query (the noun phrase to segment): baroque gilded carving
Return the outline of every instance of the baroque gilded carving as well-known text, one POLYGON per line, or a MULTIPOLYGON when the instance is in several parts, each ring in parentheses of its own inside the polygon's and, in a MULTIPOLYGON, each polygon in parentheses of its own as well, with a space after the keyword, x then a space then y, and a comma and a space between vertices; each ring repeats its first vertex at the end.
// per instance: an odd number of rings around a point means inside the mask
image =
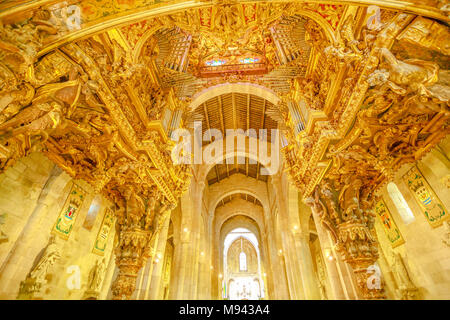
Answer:
MULTIPOLYGON (((300 2, 290 3, 242 3, 232 0, 220 0, 201 7, 159 16, 128 26, 81 38, 38 58, 44 46, 70 31, 59 16, 60 12, 43 10, 30 12, 27 19, 19 23, 0 25, 0 172, 34 150, 41 150, 71 176, 85 180, 115 203, 119 241, 116 253, 119 274, 113 285, 114 299, 129 299, 134 292, 137 274, 149 255, 153 237, 157 235, 170 211, 189 184, 191 168, 187 165, 173 166, 170 154, 172 146, 166 135, 174 128, 164 128, 164 115, 178 112, 175 89, 191 86, 197 89, 225 82, 250 82, 289 89, 289 81, 293 79, 290 95, 282 96, 282 103, 265 112, 279 122, 289 143, 284 149, 287 169, 294 183, 305 196, 333 236, 337 249, 354 270, 361 293, 366 298, 383 298, 383 289, 369 287, 369 267, 377 261, 377 242, 373 230, 375 191, 392 176, 402 164, 418 160, 449 132, 449 73, 436 63, 423 59, 399 57, 392 48, 395 41, 405 41, 447 55, 448 47, 430 39, 429 35, 435 31, 442 40, 448 32, 444 25, 405 14, 382 11, 386 20, 373 30, 362 25, 365 11, 350 6, 300 2), (247 53, 263 60, 265 77, 258 74, 244 74, 241 70, 219 77, 200 80, 201 70, 209 59, 226 58, 234 64, 247 53), (298 59, 293 63, 282 60, 293 51, 284 52, 270 29, 295 20, 290 26, 296 29, 302 12, 309 18, 301 18, 306 46, 299 51, 311 65, 298 59), (305 120, 303 133, 296 130, 297 121, 287 106, 293 99, 302 100, 311 118, 305 120), (158 59, 163 60, 165 50, 176 50, 183 68, 176 69, 174 64, 159 71, 158 59), (160 37, 176 32, 166 49, 156 35, 144 40, 144 34, 161 30, 160 37)), ((88 286, 93 293, 98 291, 98 270, 101 266, 95 265, 88 286)), ((41 279, 45 265, 32 276, 41 279)), ((429 0, 446 12, 441 2, 429 0)), ((0 243, 6 237, 0 229, 0 243)))
MULTIPOLYGON (((187 165, 173 167, 170 156, 170 147, 165 132, 148 124, 152 121, 161 122, 164 110, 175 108, 168 101, 171 93, 160 88, 152 72, 152 59, 144 59, 135 63, 130 52, 116 39, 106 34, 66 46, 43 57, 38 60, 36 56, 42 45, 42 33, 51 31, 48 26, 42 23, 37 26, 31 20, 22 25, 1 27, 0 64, 1 71, 0 98, 0 170, 4 170, 18 159, 35 150, 42 150, 52 160, 74 178, 83 179, 116 203, 117 226, 119 230, 119 243, 116 249, 117 264, 120 271, 113 287, 114 299, 130 298, 135 286, 135 277, 149 253, 149 245, 153 235, 160 231, 162 218, 167 215, 167 208, 173 208, 177 198, 185 191, 190 179, 187 165), (163 200, 164 205, 157 206, 163 200)), ((30 294, 38 290, 46 271, 45 264, 34 271, 22 288, 23 294, 30 294)), ((99 270, 101 264, 94 267, 88 290, 89 295, 98 294, 99 270)), ((47 250, 54 247, 51 242, 47 250)))
POLYGON ((153 239, 161 230, 163 221, 167 218, 168 210, 174 209, 174 205, 161 198, 161 193, 155 189, 149 194, 146 201, 128 186, 122 186, 122 193, 126 197, 116 200, 120 205, 117 210, 119 235, 119 243, 115 250, 116 256, 116 262, 119 269, 119 273, 112 286, 113 298, 118 300, 125 299, 130 299, 136 287, 136 280, 138 272, 152 252, 151 244, 153 239), (157 203, 162 203, 158 208, 157 203))
POLYGON ((352 266, 362 295, 366 298, 375 299, 385 298, 382 286, 373 285, 370 271, 378 257, 377 242, 373 226, 374 219, 373 208, 375 191, 390 179, 402 164, 418 160, 449 133, 448 72, 442 69, 434 62, 417 59, 400 60, 388 49, 401 29, 412 21, 412 17, 400 14, 390 23, 384 24, 376 30, 362 29, 360 40, 356 38, 354 20, 349 17, 343 23, 340 33, 341 42, 328 46, 315 39, 315 48, 322 50, 333 62, 335 68, 330 71, 335 79, 338 73, 343 74, 340 91, 333 91, 333 80, 330 81, 329 90, 324 96, 327 100, 321 99, 318 82, 308 82, 302 79, 297 80, 302 90, 298 96, 305 102, 310 111, 324 108, 326 116, 314 124, 310 130, 299 135, 292 135, 292 122, 285 122, 291 129, 286 138, 291 142, 284 150, 287 164, 293 182, 304 192, 306 201, 318 212, 322 223, 330 232, 342 258, 352 266), (335 94, 333 109, 327 109, 327 102, 335 94), (356 119, 352 127, 344 123, 356 119), (334 139, 337 143, 328 145, 334 139))
POLYGON ((329 230, 336 245, 336 249, 342 256, 343 260, 351 265, 355 274, 359 290, 365 299, 379 299, 384 298, 384 293, 382 288, 374 286, 370 281, 371 274, 369 271, 369 267, 374 265, 378 257, 377 242, 374 233, 374 215, 371 209, 373 205, 373 197, 363 187, 363 182, 359 179, 347 174, 345 181, 335 183, 325 180, 316 189, 313 197, 307 199, 307 203, 316 211, 324 227, 329 230))

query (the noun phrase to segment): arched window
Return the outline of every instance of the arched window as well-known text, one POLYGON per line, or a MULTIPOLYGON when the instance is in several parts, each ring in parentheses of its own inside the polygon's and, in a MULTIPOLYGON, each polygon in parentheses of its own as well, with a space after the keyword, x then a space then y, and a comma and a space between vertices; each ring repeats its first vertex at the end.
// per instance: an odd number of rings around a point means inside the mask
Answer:
POLYGON ((85 219, 84 224, 83 222, 83 227, 88 230, 91 230, 95 222, 97 216, 101 208, 102 204, 102 199, 100 195, 96 195, 94 199, 92 201, 85 219))
POLYGON ((242 271, 247 271, 247 267, 246 254, 243 252, 241 252, 239 256, 239 263, 240 267, 239 270, 242 271))
POLYGON ((405 224, 408 224, 414 221, 415 219, 414 215, 396 184, 392 182, 390 182, 387 186, 387 190, 398 212, 402 218, 405 224))

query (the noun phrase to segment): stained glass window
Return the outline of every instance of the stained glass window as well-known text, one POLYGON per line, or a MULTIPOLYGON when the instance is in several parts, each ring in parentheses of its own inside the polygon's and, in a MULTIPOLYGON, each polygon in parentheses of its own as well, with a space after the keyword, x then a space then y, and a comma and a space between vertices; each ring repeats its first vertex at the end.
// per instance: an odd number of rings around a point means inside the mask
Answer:
POLYGON ((217 59, 213 59, 213 60, 208 61, 207 60, 206 65, 211 66, 220 66, 226 63, 226 60, 217 59))
POLYGON ((240 62, 246 64, 256 63, 259 62, 259 58, 248 57, 248 58, 241 59, 240 62))
POLYGON ((408 204, 404 198, 402 194, 395 183, 391 182, 387 185, 387 191, 404 222, 406 224, 408 224, 415 220, 414 214, 412 212, 408 204))

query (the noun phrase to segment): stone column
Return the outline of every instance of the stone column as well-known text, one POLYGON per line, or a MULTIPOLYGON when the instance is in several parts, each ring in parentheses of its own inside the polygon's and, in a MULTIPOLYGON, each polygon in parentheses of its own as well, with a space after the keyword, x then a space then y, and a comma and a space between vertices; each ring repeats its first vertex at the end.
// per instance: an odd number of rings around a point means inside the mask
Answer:
POLYGON ((211 298, 210 285, 211 287, 211 256, 210 245, 211 241, 208 236, 206 230, 202 234, 200 246, 199 269, 197 299, 206 300, 211 298))
POLYGON ((106 300, 111 286, 111 284, 116 266, 114 260, 115 260, 114 253, 112 252, 108 263, 103 282, 101 291, 99 295, 99 300, 106 300))
POLYGON ((205 184, 204 182, 197 182, 193 180, 191 184, 189 193, 182 196, 181 203, 182 217, 180 242, 175 249, 174 263, 176 284, 177 291, 171 290, 171 299, 195 299, 197 290, 199 252, 200 234, 199 230, 200 225, 203 191, 205 184))
POLYGON ((380 259, 378 260, 381 271, 384 279, 386 283, 388 299, 389 299, 393 300, 399 298, 399 299, 402 297, 397 297, 396 292, 396 287, 397 287, 395 279, 393 273, 389 264, 381 247, 379 249, 380 259))
POLYGON ((183 254, 184 250, 187 250, 187 242, 188 238, 183 230, 183 226, 181 224, 180 235, 178 241, 174 236, 174 253, 172 265, 171 277, 169 293, 169 300, 183 299, 182 292, 184 288, 184 273, 183 254))
POLYGON ((189 279, 191 280, 189 283, 188 295, 189 299, 195 299, 197 296, 198 274, 199 270, 200 244, 200 238, 201 232, 200 228, 204 225, 201 222, 202 216, 201 212, 202 212, 203 191, 205 186, 204 180, 199 182, 193 183, 193 192, 192 196, 193 206, 193 212, 191 229, 192 241, 192 251, 190 252, 191 256, 188 258, 191 260, 190 264, 190 268, 189 279))
POLYGON ((289 215, 287 204, 287 193, 283 191, 282 178, 278 175, 274 175, 272 178, 272 184, 274 185, 276 192, 276 196, 279 213, 280 229, 286 231, 281 234, 283 245, 286 269, 290 291, 291 299, 305 299, 305 295, 302 281, 303 275, 300 266, 300 262, 301 258, 298 251, 296 250, 297 246, 292 231, 292 227, 296 222, 299 226, 298 215, 297 213, 297 221, 294 220, 295 218, 289 215))
MULTIPOLYGON (((23 275, 19 278, 25 278, 27 271, 23 267, 24 263, 29 265, 27 269, 32 268, 33 258, 39 251, 31 253, 29 249, 30 243, 36 243, 36 227, 43 221, 50 210, 57 214, 64 203, 57 203, 65 186, 70 181, 70 177, 62 171, 59 167, 55 166, 51 172, 48 179, 43 188, 39 196, 35 207, 28 220, 0 268, 0 293, 9 296, 16 294, 20 284, 17 284, 17 288, 12 293, 10 288, 11 284, 9 279, 15 279, 15 275, 18 271, 18 265, 22 266, 22 271, 23 275)), ((48 233, 44 233, 45 239, 41 242, 44 247, 48 233)))
POLYGON ((354 280, 355 282, 354 276, 352 271, 350 274, 350 268, 349 264, 345 263, 342 258, 340 254, 336 251, 334 243, 329 232, 327 232, 328 241, 329 245, 329 249, 332 255, 334 264, 338 273, 341 282, 341 286, 344 292, 346 299, 351 300, 358 299, 358 295, 355 287, 354 280))
POLYGON ((314 271, 313 262, 310 249, 309 242, 310 235, 306 233, 296 233, 295 235, 297 247, 297 251, 299 252, 301 257, 300 262, 301 270, 302 270, 301 274, 305 293, 305 298, 309 300, 320 300, 320 294, 319 289, 317 283, 316 273, 314 271))
POLYGON ((320 294, 316 274, 314 270, 312 257, 309 243, 310 235, 309 230, 310 212, 301 212, 301 203, 299 203, 299 197, 298 190, 293 185, 289 184, 288 187, 289 207, 290 225, 297 251, 300 257, 299 261, 305 298, 311 300, 315 300, 320 299, 320 294))
POLYGON ((156 247, 159 240, 159 234, 155 234, 157 235, 154 235, 154 239, 152 241, 151 247, 154 248, 151 252, 149 258, 147 259, 143 268, 144 277, 142 283, 141 287, 137 295, 138 299, 145 300, 148 295, 148 293, 150 289, 151 280, 151 276, 153 272, 154 264, 153 262, 156 257, 155 258, 156 251, 156 247))
MULTIPOLYGON (((337 268, 335 260, 331 261, 325 257, 324 258, 328 278, 333 292, 334 299, 341 300, 348 299, 348 296, 346 296, 342 287, 340 277, 337 268)), ((332 245, 329 241, 327 230, 325 230, 320 222, 320 218, 314 206, 311 206, 311 209, 319 240, 322 253, 327 250, 331 250, 332 245)))
POLYGON ((275 224, 271 215, 270 212, 265 213, 265 220, 267 223, 267 227, 268 231, 267 236, 267 247, 269 264, 271 268, 265 272, 271 279, 271 283, 273 283, 272 299, 290 299, 289 291, 286 276, 286 271, 282 262, 281 258, 278 253, 279 248, 277 246, 274 227, 275 224))
POLYGON ((135 290, 132 295, 131 298, 133 300, 139 299, 139 297, 142 291, 143 291, 143 287, 144 281, 146 277, 145 271, 146 263, 145 263, 138 273, 136 282, 136 286, 135 290))
POLYGON ((165 221, 162 229, 160 232, 156 253, 161 255, 161 258, 157 257, 158 261, 153 261, 154 263, 153 272, 151 273, 150 284, 150 291, 146 294, 145 299, 154 300, 158 299, 163 268, 164 266, 164 254, 166 246, 169 227, 170 221, 170 212, 165 221))

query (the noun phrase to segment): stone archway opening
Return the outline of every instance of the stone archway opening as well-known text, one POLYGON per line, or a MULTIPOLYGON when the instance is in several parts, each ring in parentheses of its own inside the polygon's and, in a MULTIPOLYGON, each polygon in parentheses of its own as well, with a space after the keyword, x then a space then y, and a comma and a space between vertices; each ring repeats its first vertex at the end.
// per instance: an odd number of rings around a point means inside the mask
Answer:
POLYGON ((223 267, 224 273, 222 283, 222 298, 230 300, 259 300, 265 298, 265 289, 263 275, 261 265, 261 258, 260 249, 257 237, 253 232, 246 228, 238 227, 229 232, 225 237, 223 245, 223 267))

